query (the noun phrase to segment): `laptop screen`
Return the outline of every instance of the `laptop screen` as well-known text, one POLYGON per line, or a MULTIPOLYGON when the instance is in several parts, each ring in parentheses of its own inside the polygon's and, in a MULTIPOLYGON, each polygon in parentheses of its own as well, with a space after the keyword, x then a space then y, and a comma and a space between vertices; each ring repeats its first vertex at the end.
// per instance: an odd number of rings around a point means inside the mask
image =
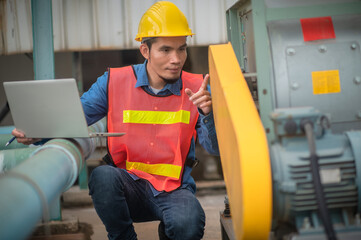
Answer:
POLYGON ((4 88, 14 122, 15 127, 25 133, 26 137, 35 138, 62 138, 85 137, 89 137, 88 129, 80 99, 75 79, 57 79, 55 80, 36 80, 4 82, 4 88))

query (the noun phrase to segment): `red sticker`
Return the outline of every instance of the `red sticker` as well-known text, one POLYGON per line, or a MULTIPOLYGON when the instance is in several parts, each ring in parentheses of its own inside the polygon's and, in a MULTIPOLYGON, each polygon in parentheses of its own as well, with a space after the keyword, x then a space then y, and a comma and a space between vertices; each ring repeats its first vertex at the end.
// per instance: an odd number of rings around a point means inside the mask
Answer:
POLYGON ((336 38, 333 25, 332 18, 330 17, 318 17, 316 18, 308 18, 300 19, 302 29, 303 33, 304 41, 311 41, 323 39, 332 39, 336 38))

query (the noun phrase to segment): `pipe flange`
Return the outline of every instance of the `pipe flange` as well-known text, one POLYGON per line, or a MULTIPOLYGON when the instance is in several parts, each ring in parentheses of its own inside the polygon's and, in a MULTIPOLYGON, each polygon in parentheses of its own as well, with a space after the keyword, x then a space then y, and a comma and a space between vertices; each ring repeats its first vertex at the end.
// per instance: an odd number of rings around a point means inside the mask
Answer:
POLYGON ((78 172, 79 168, 76 159, 71 152, 64 147, 59 145, 53 144, 49 144, 41 147, 34 151, 30 156, 31 157, 35 155, 41 151, 47 149, 57 149, 65 153, 71 161, 73 171, 72 174, 71 179, 65 187, 63 191, 64 192, 68 190, 74 183, 76 180, 78 176, 78 172))

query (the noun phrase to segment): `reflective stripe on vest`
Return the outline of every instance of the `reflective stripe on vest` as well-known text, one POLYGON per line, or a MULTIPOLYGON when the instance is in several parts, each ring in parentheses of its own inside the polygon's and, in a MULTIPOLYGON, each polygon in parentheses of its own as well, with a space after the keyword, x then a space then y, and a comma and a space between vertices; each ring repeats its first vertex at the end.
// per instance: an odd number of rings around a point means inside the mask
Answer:
POLYGON ((126 164, 126 169, 130 171, 135 169, 138 170, 151 174, 162 176, 169 177, 177 179, 180 177, 181 170, 182 168, 181 166, 177 166, 170 164, 148 164, 137 162, 131 162, 127 161, 126 164))
POLYGON ((182 123, 189 124, 190 118, 190 112, 188 111, 181 110, 176 112, 154 111, 140 111, 128 110, 124 110, 123 113, 123 123, 129 123, 152 124, 167 124, 182 123))
POLYGON ((122 168, 133 174, 150 182, 156 190, 169 192, 181 186, 184 167, 199 114, 197 109, 185 94, 184 89, 189 88, 194 92, 198 91, 203 79, 202 75, 192 74, 186 72, 182 72, 182 83, 181 96, 173 95, 163 97, 159 97, 148 94, 140 87, 135 87, 137 81, 131 66, 130 67, 114 68, 109 69, 108 78, 108 122, 107 126, 109 132, 125 132, 126 135, 119 137, 109 137, 107 140, 108 151, 113 161, 117 167, 122 168))

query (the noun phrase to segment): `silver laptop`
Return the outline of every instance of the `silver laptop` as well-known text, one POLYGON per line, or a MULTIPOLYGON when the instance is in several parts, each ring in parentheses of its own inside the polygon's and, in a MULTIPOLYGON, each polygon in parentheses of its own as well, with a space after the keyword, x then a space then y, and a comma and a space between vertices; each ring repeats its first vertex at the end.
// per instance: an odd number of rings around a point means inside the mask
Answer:
POLYGON ((4 82, 4 87, 14 123, 16 128, 24 132, 27 138, 72 138, 121 136, 126 133, 99 133, 89 132, 80 99, 75 79, 58 79, 54 80, 40 80, 4 82))

